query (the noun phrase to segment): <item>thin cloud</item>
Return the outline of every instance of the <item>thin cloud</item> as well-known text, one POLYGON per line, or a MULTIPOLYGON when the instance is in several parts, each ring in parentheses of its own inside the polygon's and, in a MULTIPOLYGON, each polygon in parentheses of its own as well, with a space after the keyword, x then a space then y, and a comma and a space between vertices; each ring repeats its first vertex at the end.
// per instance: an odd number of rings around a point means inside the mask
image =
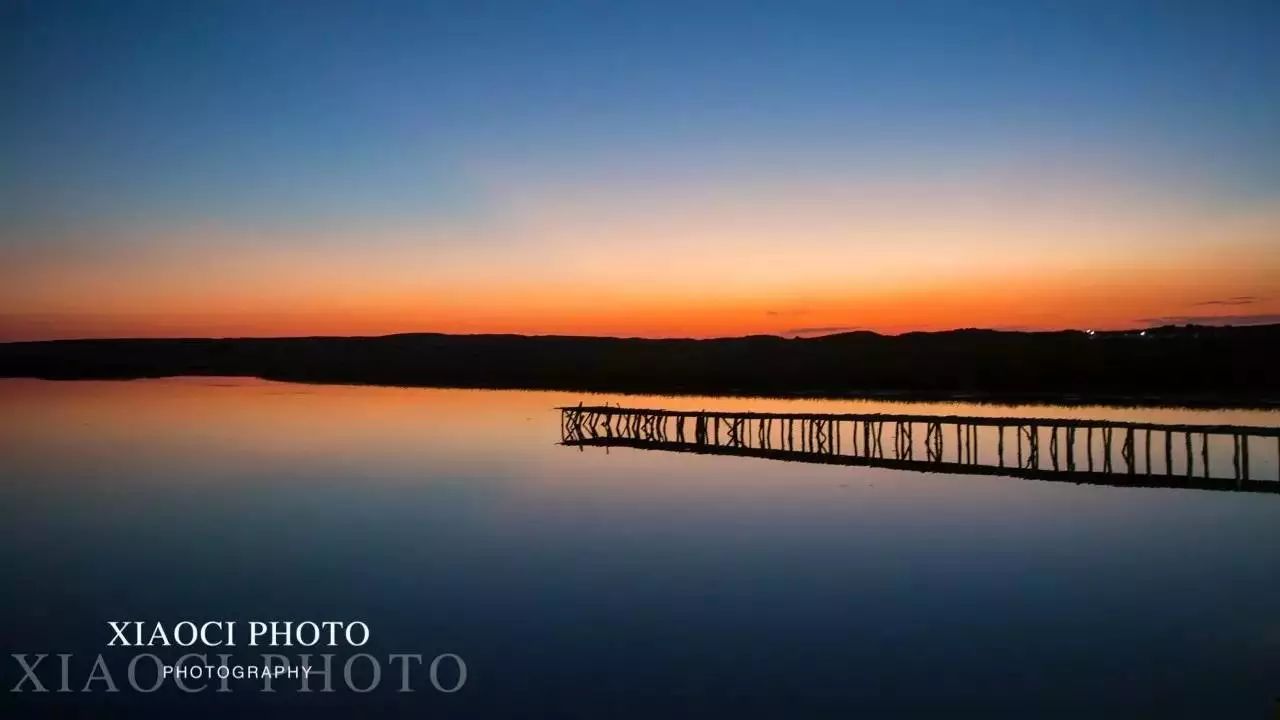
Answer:
POLYGON ((1229 306, 1254 304, 1261 301, 1263 298, 1256 296, 1235 296, 1230 298, 1216 299, 1193 303, 1193 305, 1200 306, 1222 305, 1229 306))
POLYGON ((821 335, 866 330, 862 327, 852 326, 827 326, 825 327, 804 327, 787 329, 782 332, 783 335, 821 335))
POLYGON ((1150 326, 1171 325, 1202 325, 1215 326, 1238 325, 1259 325, 1280 323, 1280 313, 1262 313, 1256 314, 1219 315, 1214 316, 1196 315, 1183 315, 1141 318, 1136 321, 1150 326))

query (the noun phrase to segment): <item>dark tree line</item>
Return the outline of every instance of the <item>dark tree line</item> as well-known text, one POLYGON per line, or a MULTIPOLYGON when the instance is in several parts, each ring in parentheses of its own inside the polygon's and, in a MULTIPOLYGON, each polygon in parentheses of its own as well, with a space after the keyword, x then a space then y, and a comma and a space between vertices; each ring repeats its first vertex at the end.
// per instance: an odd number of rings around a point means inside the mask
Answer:
POLYGON ((1167 327, 1138 332, 1088 334, 1074 331, 1033 333, 968 330, 886 336, 863 332, 804 339, 766 336, 707 340, 660 340, 546 336, 410 334, 368 338, 174 339, 84 340, 0 344, 0 375, 64 379, 153 377, 183 375, 239 375, 281 380, 395 385, 569 389, 632 392, 834 396, 867 393, 896 393, 915 395, 1039 396, 1082 399, 1172 399, 1192 402, 1264 404, 1280 399, 1280 379, 1276 371, 1280 325, 1235 328, 1167 327))

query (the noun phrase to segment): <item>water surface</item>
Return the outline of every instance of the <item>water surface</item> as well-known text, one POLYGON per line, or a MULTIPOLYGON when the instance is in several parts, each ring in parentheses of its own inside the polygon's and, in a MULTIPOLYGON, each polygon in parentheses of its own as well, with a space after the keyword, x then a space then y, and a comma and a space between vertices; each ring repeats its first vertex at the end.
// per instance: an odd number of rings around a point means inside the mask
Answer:
MULTIPOLYGON (((157 693, 9 695, 31 717, 84 708, 128 709, 132 716, 298 710, 341 717, 368 710, 458 717, 963 716, 1267 716, 1280 685, 1280 496, 1192 490, 1109 487, 605 448, 562 448, 556 406, 583 402, 683 409, 928 413, 1099 418, 1178 423, 1280 424, 1273 412, 696 398, 638 398, 561 393, 315 386, 204 378, 122 382, 0 381, 0 564, 6 572, 0 615, 6 652, 105 652, 108 619, 362 619, 373 629, 368 651, 456 652, 468 663, 469 681, 458 694, 157 693)), ((1275 478, 1277 460, 1272 453, 1254 459, 1254 475, 1275 478)), ((2 678, 9 687, 21 676, 9 661, 2 678)))

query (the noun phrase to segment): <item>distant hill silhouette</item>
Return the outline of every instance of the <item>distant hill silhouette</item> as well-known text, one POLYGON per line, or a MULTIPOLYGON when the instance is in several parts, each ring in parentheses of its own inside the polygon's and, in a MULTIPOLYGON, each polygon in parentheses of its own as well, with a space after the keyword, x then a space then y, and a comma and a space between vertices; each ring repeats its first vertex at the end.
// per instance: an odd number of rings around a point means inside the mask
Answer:
POLYGON ((1149 402, 1170 401, 1189 404, 1262 405, 1280 402, 1280 373, 1276 373, 1280 325, 1245 327, 1170 326, 1130 332, 1013 332, 969 330, 884 336, 864 331, 809 338, 762 336, 703 340, 499 335, 400 334, 391 336, 206 339, 113 339, 0 343, 0 376, 61 379, 134 378, 188 375, 254 376, 274 380, 336 383, 631 392, 831 396, 897 394, 920 397, 972 396, 1149 402))

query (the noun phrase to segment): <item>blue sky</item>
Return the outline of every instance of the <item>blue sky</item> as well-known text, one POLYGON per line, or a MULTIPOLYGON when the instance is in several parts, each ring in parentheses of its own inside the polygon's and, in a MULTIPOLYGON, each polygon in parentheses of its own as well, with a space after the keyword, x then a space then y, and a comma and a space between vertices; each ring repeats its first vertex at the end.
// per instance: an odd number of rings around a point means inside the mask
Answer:
POLYGON ((8 257, 71 257, 87 246, 110 249, 122 239, 214 224, 222 230, 216 242, 237 253, 271 243, 383 242, 392 250, 406 241, 359 239, 359 228, 417 224, 451 231, 431 233, 430 245, 455 254, 482 235, 489 248, 520 243, 509 231, 512 200, 556 188, 566 196, 613 183, 644 196, 675 187, 731 187, 743 182, 804 185, 835 174, 854 184, 890 174, 986 183, 997 169, 1017 165, 1016 183, 1041 174, 1071 176, 1068 184, 1147 189, 1168 204, 1252 213, 1275 207, 1280 191, 1280 6, 1274 2, 425 2, 47 2, 0 0, 0 78, 7 101, 0 105, 0 246, 8 257), (320 230, 349 227, 346 239, 322 240, 320 230))

